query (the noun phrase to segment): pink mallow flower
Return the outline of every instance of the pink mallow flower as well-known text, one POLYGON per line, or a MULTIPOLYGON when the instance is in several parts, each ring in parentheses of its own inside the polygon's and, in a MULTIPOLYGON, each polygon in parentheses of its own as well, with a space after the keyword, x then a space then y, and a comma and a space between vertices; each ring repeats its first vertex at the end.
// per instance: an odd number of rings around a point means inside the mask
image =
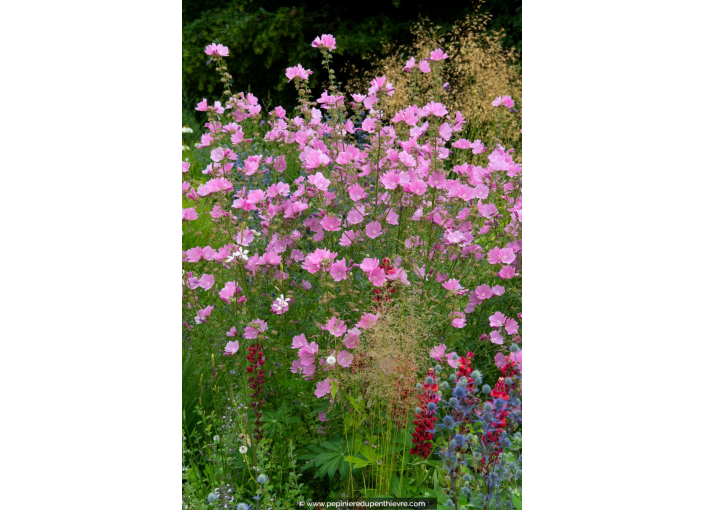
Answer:
POLYGON ((243 337, 247 339, 257 339, 259 334, 264 332, 267 328, 267 323, 260 319, 256 319, 251 322, 245 329, 243 337))
POLYGON ((452 321, 451 323, 453 327, 459 328, 463 328, 466 324, 466 317, 464 313, 456 311, 456 312, 451 312, 450 317, 455 317, 452 321))
POLYGON ((239 349, 239 344, 238 340, 233 342, 231 341, 226 344, 224 351, 224 355, 227 356, 231 356, 235 354, 239 349))
POLYGON ((504 325, 504 324, 506 320, 506 316, 502 313, 499 310, 492 315, 490 316, 489 317, 490 326, 494 328, 499 328, 504 325))
POLYGON ((205 47, 205 54, 212 56, 217 56, 224 57, 229 55, 229 49, 221 44, 211 44, 205 47))
POLYGON ((336 40, 332 35, 328 34, 324 34, 321 36, 316 37, 311 46, 317 48, 325 48, 329 50, 333 50, 336 49, 336 40))
POLYGON ((335 337, 339 337, 343 335, 347 331, 347 327, 343 321, 333 316, 328 322, 325 326, 320 328, 327 331, 335 337))
POLYGON ((361 317, 359 322, 357 323, 355 327, 363 329, 368 329, 373 327, 376 323, 379 318, 379 314, 374 314, 366 313, 361 317))
POLYGON ((446 344, 439 344, 441 345, 434 346, 430 351, 430 357, 438 361, 442 361, 443 359, 446 348, 446 344))
POLYGON ((344 258, 330 265, 329 273, 333 280, 337 282, 347 279, 347 275, 348 267, 347 269, 345 258, 344 258))
POLYGON ((357 347, 359 343, 359 337, 361 333, 356 327, 347 331, 347 333, 343 340, 343 344, 349 349, 353 349, 357 347))
POLYGON ((288 68, 286 70, 286 76, 290 81, 295 78, 299 78, 303 80, 307 81, 309 76, 313 74, 313 71, 309 70, 305 70, 299 63, 297 66, 288 68))
POLYGON ((495 344, 502 345, 504 340, 504 339, 501 334, 497 331, 492 331, 490 335, 490 341, 495 344))
POLYGON ((447 54, 442 51, 444 50, 438 49, 433 50, 430 55, 430 60, 433 61, 438 61, 443 60, 449 58, 447 54))
POLYGON ((337 361, 342 368, 348 368, 352 363, 354 356, 350 353, 345 350, 339 352, 337 357, 337 361))
POLYGON ((212 310, 215 308, 211 305, 199 310, 198 310, 196 314, 195 319, 196 324, 199 324, 207 322, 207 319, 212 312, 212 310))
POLYGON ((332 388, 331 385, 332 380, 328 378, 323 381, 318 382, 316 385, 316 389, 314 393, 317 398, 321 398, 326 395, 329 394, 332 388))

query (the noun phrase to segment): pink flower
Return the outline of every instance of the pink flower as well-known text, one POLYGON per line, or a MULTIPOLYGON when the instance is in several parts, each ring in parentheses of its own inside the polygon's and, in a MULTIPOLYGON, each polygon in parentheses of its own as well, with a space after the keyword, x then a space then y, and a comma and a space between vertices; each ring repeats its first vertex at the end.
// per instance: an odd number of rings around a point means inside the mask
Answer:
POLYGON ((320 398, 330 393, 331 389, 331 379, 328 378, 323 381, 318 382, 316 385, 316 389, 314 393, 317 398, 320 398))
POLYGON ((430 351, 430 357, 438 361, 442 361, 445 354, 446 346, 445 344, 439 344, 441 345, 434 346, 430 351))
POLYGON ((424 59, 419 63, 418 67, 421 72, 426 73, 426 74, 431 72, 431 69, 429 63, 424 59))
POLYGON ((369 281, 375 286, 379 287, 383 285, 386 280, 386 276, 384 270, 378 267, 371 270, 369 274, 369 281))
POLYGON ((455 279, 451 279, 446 282, 442 284, 442 287, 449 291, 457 291, 462 290, 462 286, 459 284, 459 280, 455 279))
POLYGON ((345 258, 340 260, 333 263, 330 267, 329 272, 334 281, 338 282, 347 279, 347 275, 348 267, 347 269, 345 258))
POLYGON ((499 260, 505 264, 509 264, 513 262, 516 258, 515 253, 512 248, 502 248, 499 253, 499 260))
POLYGON ((317 172, 316 174, 308 177, 308 181, 317 188, 322 191, 327 191, 330 181, 324 177, 321 172, 317 172))
POLYGON ((503 295, 505 291, 504 287, 500 286, 501 285, 497 285, 491 288, 494 295, 499 296, 503 295))
POLYGON ((507 363, 506 358, 503 353, 499 352, 495 355, 494 359, 496 366, 500 369, 504 367, 507 363))
POLYGON ((517 321, 512 318, 508 318, 505 323, 504 325, 505 329, 508 334, 514 335, 518 333, 518 329, 519 327, 517 321))
POLYGON ((404 71, 406 71, 410 72, 415 66, 415 58, 413 57, 411 57, 406 63, 404 67, 403 68, 404 71))
POLYGON ((259 319, 256 319, 251 322, 245 329, 243 337, 247 339, 257 339, 259 334, 264 332, 267 328, 267 323, 259 319))
POLYGON ((493 204, 481 204, 481 202, 478 206, 478 211, 483 217, 487 218, 491 218, 497 215, 498 213, 497 207, 493 204))
POLYGON ((424 108, 428 113, 438 117, 444 117, 448 112, 446 108, 442 103, 432 101, 427 104, 424 108))
POLYGON ((325 326, 321 327, 322 330, 326 330, 335 337, 339 337, 343 335, 347 329, 347 327, 343 321, 333 316, 328 322, 325 326))
POLYGON ((229 49, 221 44, 211 44, 205 47, 205 54, 212 56, 216 56, 225 57, 229 55, 229 49))
POLYGON ((337 357, 337 361, 342 368, 346 368, 350 366, 353 360, 354 356, 350 353, 345 350, 341 350, 343 351, 340 351, 337 357))
POLYGON ((502 345, 504 340, 502 336, 497 330, 491 332, 490 337, 490 341, 495 344, 502 345))
POLYGON ((318 417, 319 421, 323 422, 328 421, 329 421, 326 417, 327 412, 320 412, 318 417))
POLYGON ((355 327, 363 329, 368 329, 374 326, 379 318, 379 314, 374 314, 366 313, 361 317, 359 322, 357 323, 355 327))
POLYGON ((506 265, 508 266, 505 266, 499 271, 498 276, 503 279, 510 279, 514 277, 516 273, 515 274, 515 269, 511 266, 506 265))
POLYGON ((441 49, 436 49, 430 53, 430 60, 433 61, 438 61, 443 60, 448 58, 448 55, 444 53, 441 49))
POLYGON ((212 310, 215 308, 211 305, 199 310, 198 310, 196 314, 195 319, 196 324, 199 324, 207 322, 207 319, 212 312, 212 310))
POLYGON ((361 268, 363 272, 367 273, 373 270, 374 269, 379 267, 379 260, 376 258, 365 258, 360 265, 360 270, 361 268))
POLYGON ((512 352, 509 356, 509 359, 517 363, 520 371, 522 372, 522 350, 520 350, 516 352, 512 352))
POLYGON ((514 102, 510 96, 503 96, 502 99, 502 103, 506 108, 510 108, 514 106, 515 103, 514 102))
POLYGON ((220 290, 219 296, 224 302, 230 303, 230 298, 231 298, 242 290, 241 289, 234 280, 226 283, 224 288, 220 290))
POLYGON ((226 344, 224 351, 224 355, 227 356, 231 356, 235 354, 238 351, 239 347, 239 342, 237 341, 232 342, 232 341, 226 344))
POLYGON ((213 287, 214 283, 214 276, 206 274, 203 274, 199 280, 199 286, 205 290, 208 290, 213 287))
POLYGON ((195 209, 196 208, 185 208, 187 209, 182 209, 182 220, 192 221, 197 219, 198 215, 195 209))
POLYGON ((297 349, 299 349, 308 345, 305 335, 306 334, 299 334, 301 335, 294 336, 292 340, 292 348, 297 349))
POLYGON ((504 324, 506 320, 506 316, 502 313, 499 310, 489 317, 490 326, 494 328, 499 328, 504 324))
POLYGON ((329 231, 339 231, 342 222, 338 217, 334 216, 329 216, 327 214, 321 222, 321 225, 324 230, 329 231))
POLYGON ((493 295, 493 291, 492 288, 485 284, 484 284, 476 288, 476 295, 479 300, 485 300, 489 298, 493 295))
POLYGON ((382 232, 382 228, 380 223, 377 221, 369 223, 366 227, 366 233, 369 238, 373 239, 380 236, 382 232))
POLYGON ((237 331, 235 327, 232 327, 226 334, 226 336, 231 337, 233 337, 237 335, 237 331))
POLYGON ((317 38, 312 42, 312 47, 319 48, 325 48, 329 50, 333 50, 336 49, 336 40, 331 34, 325 34, 317 38))
POLYGON ((347 331, 347 333, 343 340, 343 344, 349 349, 353 349, 357 347, 359 342, 359 336, 361 332, 355 327, 347 331))
POLYGON ((313 71, 309 70, 305 70, 299 63, 296 67, 291 67, 286 69, 286 76, 290 81, 295 78, 299 78, 303 80, 307 81, 309 76, 313 74, 313 71))
POLYGON ((369 133, 373 133, 375 130, 375 122, 373 118, 369 117, 365 118, 365 119, 362 124, 362 130, 369 133))
MULTIPOLYGON (((322 269, 324 271, 328 264, 334 261, 337 256, 337 252, 332 252, 326 249, 321 249, 319 248, 307 256, 301 267, 313 275, 322 269)), ((303 285, 304 289, 305 285, 303 285)))
POLYGON ((211 151, 211 159, 216 162, 220 161, 224 158, 225 152, 222 147, 219 147, 211 151))
POLYGON ((359 184, 355 183, 352 187, 350 187, 348 191, 351 199, 356 202, 367 197, 367 195, 363 188, 359 184))
POLYGON ((466 317, 464 313, 457 311, 450 313, 450 317, 455 317, 452 321, 451 323, 453 327, 459 328, 463 328, 466 324, 466 317))

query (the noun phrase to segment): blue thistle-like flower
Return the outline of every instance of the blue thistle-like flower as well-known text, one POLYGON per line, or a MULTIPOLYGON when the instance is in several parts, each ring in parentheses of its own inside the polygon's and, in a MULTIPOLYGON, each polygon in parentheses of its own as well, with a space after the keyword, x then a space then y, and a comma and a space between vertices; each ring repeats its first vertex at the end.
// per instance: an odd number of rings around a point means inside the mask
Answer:
POLYGON ((492 389, 488 384, 484 384, 482 388, 482 393, 486 394, 484 395, 488 395, 491 393, 492 389))
POLYGON ((429 402, 427 406, 428 411, 430 411, 432 412, 436 410, 437 408, 438 407, 434 404, 436 403, 429 402))
POLYGON ((454 389, 453 393, 455 397, 460 398, 464 398, 466 395, 466 391, 464 386, 458 386, 454 389))
POLYGON ((505 379, 505 384, 508 385, 512 385, 513 383, 513 382, 512 378, 509 377, 505 379))
POLYGON ((516 345, 518 344, 512 343, 510 347, 510 352, 514 353, 519 351, 521 349, 516 345))
POLYGON ((455 423, 452 417, 453 416, 447 415, 443 418, 443 423, 445 427, 450 428, 454 427, 455 425, 455 423))
POLYGON ((429 385, 433 384, 434 382, 433 378, 429 376, 425 379, 425 383, 429 385))
POLYGON ((449 380, 453 382, 456 381, 457 377, 456 374, 452 373, 448 378, 449 380))
POLYGON ((214 493, 211 492, 207 497, 208 502, 212 504, 213 503, 218 499, 218 496, 214 493))
POLYGON ((435 364, 434 370, 437 372, 441 372, 443 368, 442 367, 441 365, 437 364, 436 366, 435 364))
POLYGON ((260 484, 266 484, 269 480, 269 478, 262 474, 260 474, 257 478, 257 482, 260 484))

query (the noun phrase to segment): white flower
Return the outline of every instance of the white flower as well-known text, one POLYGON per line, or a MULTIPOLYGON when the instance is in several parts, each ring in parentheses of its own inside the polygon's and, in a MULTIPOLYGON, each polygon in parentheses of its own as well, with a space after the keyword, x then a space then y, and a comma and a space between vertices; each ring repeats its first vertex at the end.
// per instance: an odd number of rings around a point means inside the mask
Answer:
POLYGON ((231 262, 233 259, 237 258, 241 258, 246 261, 248 260, 248 256, 246 255, 250 252, 247 250, 240 250, 238 247, 226 260, 226 262, 231 262))
POLYGON ((182 127, 182 133, 187 133, 191 134, 193 133, 193 129, 187 126, 183 126, 185 127, 182 127))
POLYGON ((247 446, 242 445, 242 446, 239 447, 239 452, 244 455, 245 454, 246 454, 248 450, 247 446))
POLYGON ((327 364, 329 365, 333 365, 336 363, 336 359, 335 357, 331 355, 326 360, 327 364))
POLYGON ((182 145, 182 152, 186 150, 190 150, 190 147, 187 145, 182 145))

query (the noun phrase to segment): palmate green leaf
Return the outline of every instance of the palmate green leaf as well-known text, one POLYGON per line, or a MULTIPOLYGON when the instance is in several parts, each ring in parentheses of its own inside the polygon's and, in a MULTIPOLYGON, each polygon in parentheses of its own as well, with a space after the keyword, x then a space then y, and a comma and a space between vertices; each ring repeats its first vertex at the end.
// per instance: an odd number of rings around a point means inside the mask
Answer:
POLYGON ((365 467, 369 465, 369 461, 361 458, 359 457, 351 456, 347 456, 346 458, 345 456, 345 461, 354 465, 354 467, 360 469, 365 467))

